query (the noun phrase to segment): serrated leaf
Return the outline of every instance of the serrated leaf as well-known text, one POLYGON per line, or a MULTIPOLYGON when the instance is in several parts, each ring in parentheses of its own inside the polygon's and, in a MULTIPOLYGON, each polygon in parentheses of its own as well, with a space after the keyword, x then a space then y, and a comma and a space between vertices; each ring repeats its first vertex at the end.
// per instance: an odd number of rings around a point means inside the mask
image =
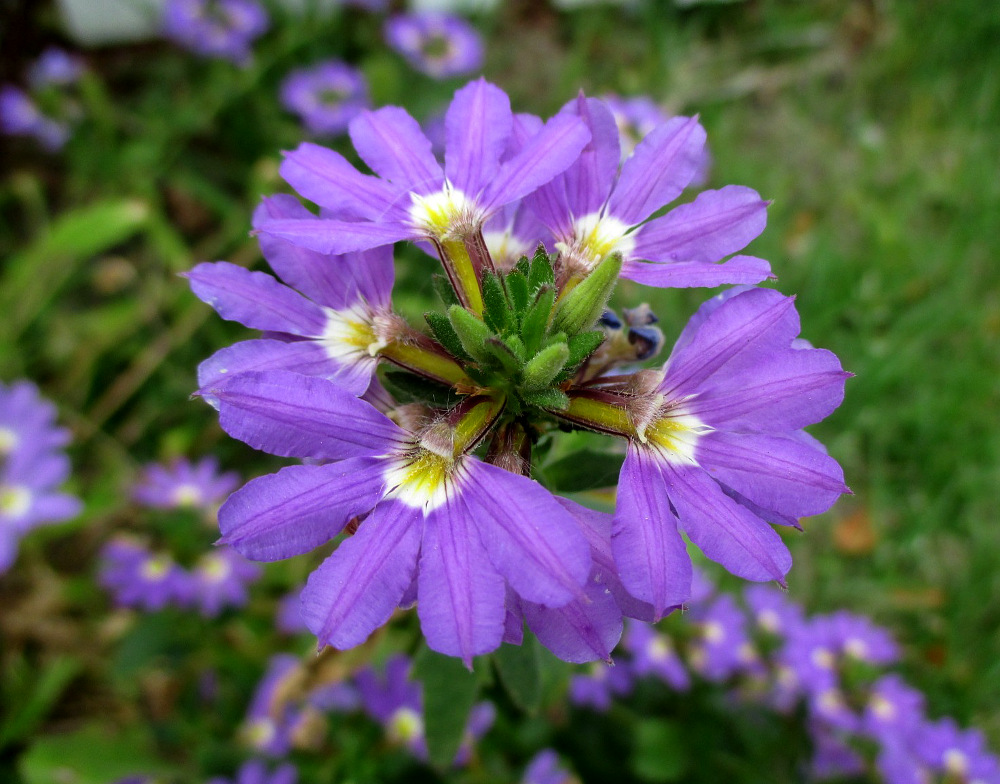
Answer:
POLYGON ((554 271, 550 259, 543 246, 539 245, 532 260, 528 277, 529 291, 535 291, 545 285, 554 286, 555 282, 554 271))
POLYGON ((446 768, 452 763, 461 743, 470 711, 479 691, 479 681, 475 674, 467 670, 459 659, 439 654, 424 648, 417 654, 414 663, 414 677, 423 685, 423 694, 425 737, 430 761, 440 768, 446 768))
POLYGON ((428 312, 423 315, 436 340, 453 356, 461 360, 472 361, 472 357, 465 351, 457 334, 448 318, 442 314, 434 312, 428 312))
POLYGON ((511 320, 506 294, 502 283, 496 274, 486 271, 482 277, 482 288, 484 308, 483 313, 484 322, 496 333, 502 333, 507 327, 511 320))
POLYGON ((460 304, 459 298, 452 287, 450 282, 445 275, 435 274, 432 279, 433 288, 435 292, 444 304, 446 308, 451 306, 460 304))
POLYGON ((503 644, 494 654, 493 659, 502 683, 515 705, 528 712, 534 712, 540 706, 541 694, 540 661, 536 638, 531 634, 525 634, 522 645, 503 644))
POLYGON ((520 270, 514 270, 506 276, 506 285, 515 314, 519 317, 526 311, 529 303, 529 286, 527 278, 520 270))
POLYGON ((616 486, 625 455, 602 452, 588 449, 582 449, 544 466, 544 474, 548 483, 549 489, 560 492, 579 492, 599 488, 616 486))
POLYGON ((521 336, 529 355, 536 353, 539 349, 546 334, 550 317, 555 300, 555 290, 551 287, 545 287, 539 291, 535 301, 530 307, 522 320, 521 331, 521 336))

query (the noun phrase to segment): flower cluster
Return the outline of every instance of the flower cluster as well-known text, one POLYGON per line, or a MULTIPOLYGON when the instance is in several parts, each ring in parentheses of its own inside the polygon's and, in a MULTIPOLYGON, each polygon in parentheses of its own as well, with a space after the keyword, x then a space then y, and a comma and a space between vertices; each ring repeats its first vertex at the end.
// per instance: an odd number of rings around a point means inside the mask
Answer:
POLYGON ((331 60, 303 69, 294 70, 282 82, 280 94, 281 102, 287 110, 299 116, 310 133, 319 136, 333 136, 343 133, 352 119, 369 106, 367 82, 361 72, 341 61, 331 60))
POLYGON ((297 772, 291 764, 286 763, 276 767, 273 771, 269 771, 265 763, 259 760, 252 760, 243 764, 238 771, 234 779, 215 777, 209 780, 206 784, 296 784, 298 777, 297 772))
POLYGON ((167 0, 162 13, 162 29, 164 36, 192 52, 204 57, 225 59, 241 65, 250 62, 250 44, 268 29, 269 19, 265 9, 255 0, 167 0))
POLYGON ((575 705, 605 712, 615 700, 627 696, 642 679, 655 678, 676 691, 687 691, 696 680, 724 686, 736 700, 763 705, 782 713, 791 713, 804 706, 814 751, 810 780, 856 775, 871 766, 887 784, 942 781, 968 784, 1000 781, 1000 760, 987 750, 981 732, 961 729, 950 719, 931 720, 925 716, 923 695, 885 668, 896 662, 899 653, 889 634, 866 618, 843 611, 810 617, 784 594, 771 586, 755 585, 744 590, 742 603, 707 586, 691 604, 684 620, 665 629, 638 622, 631 623, 623 640, 624 650, 612 668, 598 662, 571 680, 569 696, 575 705))
POLYGON ((522 639, 524 623, 551 650, 566 661, 607 660, 622 631, 622 616, 655 621, 690 599, 693 577, 682 531, 705 555, 747 580, 783 582, 792 558, 774 527, 798 527, 798 518, 824 512, 846 489, 840 467, 803 428, 826 417, 841 402, 846 375, 835 356, 801 341, 793 299, 752 285, 771 277, 767 261, 737 253, 764 228, 766 203, 748 187, 726 186, 662 213, 700 171, 706 133, 694 118, 675 117, 654 128, 622 163, 619 131, 606 104, 582 95, 549 120, 513 114, 505 93, 481 79, 458 90, 446 116, 443 167, 414 119, 397 106, 361 113, 348 127, 355 149, 375 175, 361 173, 336 152, 306 143, 288 155, 280 171, 291 185, 323 209, 319 218, 289 196, 266 199, 253 218, 264 256, 283 281, 224 262, 200 265, 188 274, 194 292, 224 317, 263 331, 265 336, 223 349, 199 367, 200 394, 219 411, 222 429, 260 450, 309 462, 251 481, 220 509, 221 540, 252 560, 286 559, 348 534, 311 576, 302 595, 302 617, 322 643, 345 649, 361 643, 399 607, 414 603, 429 647, 465 660, 522 639), (565 429, 584 429, 623 439, 626 453, 613 515, 587 510, 532 480, 533 455, 565 429), (665 341, 648 306, 626 310, 625 323, 605 307, 620 277, 655 286, 740 285, 706 302, 688 323, 662 367, 636 370, 635 361, 651 358, 665 341), (441 260, 443 312, 426 313, 427 330, 416 330, 392 309, 393 242, 412 240, 441 260))
POLYGON ((42 525, 65 521, 79 514, 81 506, 79 499, 56 491, 70 475, 70 462, 61 449, 69 442, 69 432, 56 426, 56 409, 51 403, 41 398, 38 388, 28 381, 18 381, 8 385, 0 384, 0 574, 6 571, 16 559, 20 539, 29 531, 42 525))
POLYGON ((404 57, 413 68, 436 79, 465 75, 475 72, 481 67, 483 59, 483 42, 475 28, 462 18, 453 15, 426 12, 396 15, 387 20, 384 26, 384 34, 387 44, 404 57))
POLYGON ((51 152, 61 149, 70 137, 73 125, 81 111, 69 88, 78 82, 84 71, 83 61, 78 57, 54 47, 45 50, 30 67, 28 73, 29 90, 9 84, 0 86, 0 132, 8 135, 32 137, 45 149, 51 152))

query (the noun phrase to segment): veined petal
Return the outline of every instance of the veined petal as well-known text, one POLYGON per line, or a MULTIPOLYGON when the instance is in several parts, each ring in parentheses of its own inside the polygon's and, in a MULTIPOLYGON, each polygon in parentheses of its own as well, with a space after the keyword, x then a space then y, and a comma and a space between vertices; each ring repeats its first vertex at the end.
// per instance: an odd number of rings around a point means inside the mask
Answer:
POLYGON ((843 471, 833 458, 793 438, 759 434, 742 434, 714 431, 699 440, 696 450, 696 459, 711 476, 761 507, 792 517, 803 517, 821 513, 830 508, 840 495, 849 491, 843 481, 843 471))
POLYGON ((320 335, 326 322, 321 308, 266 273, 250 271, 242 267, 226 262, 200 263, 183 275, 189 279, 191 288, 197 297, 215 309, 222 318, 238 322, 255 329, 309 336, 320 335))
POLYGON ((240 372, 282 370, 330 379, 356 396, 362 395, 369 386, 376 362, 373 357, 364 362, 346 363, 332 359, 320 343, 310 340, 288 342, 270 339, 259 339, 239 342, 222 349, 200 364, 198 368, 198 382, 206 402, 217 408, 218 404, 210 390, 240 372))
POLYGON ((637 232, 634 258, 656 262, 715 262, 742 249, 762 232, 766 224, 767 203, 752 189, 740 186, 727 186, 721 189, 702 192, 692 203, 678 206, 666 214, 647 223, 637 232))
MULTIPOLYGON (((751 289, 725 301, 698 325, 697 331, 679 350, 675 349, 665 367, 665 379, 660 389, 666 394, 693 392, 711 376, 735 358, 750 364, 776 349, 787 348, 799 330, 799 322, 794 307, 794 298, 784 296, 777 291, 765 289, 751 289)), ((682 333, 681 341, 689 336, 682 333)))
POLYGON ((332 218, 377 220, 401 199, 402 190, 376 177, 362 174, 340 154, 321 146, 304 142, 295 150, 287 154, 280 168, 280 174, 296 191, 309 200, 330 211, 332 218))
MULTIPOLYGON (((263 254, 272 268, 282 280, 319 304, 338 310, 355 303, 360 296, 373 305, 388 306, 393 282, 392 246, 386 245, 370 250, 335 256, 321 254, 272 235, 260 234, 260 243, 263 254)), ((267 221, 281 219, 322 220, 310 213, 293 197, 284 194, 264 199, 254 214, 253 225, 255 229, 267 221)))
POLYGON ((351 518, 370 511, 382 497, 384 488, 381 460, 369 458, 356 458, 322 466, 302 465, 285 467, 276 473, 254 479, 230 496, 218 511, 222 542, 231 546, 247 558, 260 561, 275 561, 303 554, 334 538, 351 518))
POLYGON ((669 497, 687 534, 708 558, 719 563, 736 576, 758 581, 776 580, 784 586, 784 576, 791 567, 792 558, 780 536, 765 522, 724 494, 719 486, 701 467, 677 465, 663 461, 659 464, 669 497))
POLYGON ((517 154, 501 166, 481 203, 484 212, 489 213, 532 192, 571 165, 589 140, 590 134, 583 122, 578 118, 565 115, 558 115, 548 121, 539 133, 529 139, 517 154))
POLYGON ((591 139, 583 149, 577 161, 563 173, 566 194, 571 212, 575 218, 599 212, 612 190, 612 186, 619 167, 621 153, 618 127, 610 110, 604 102, 593 98, 587 98, 582 94, 565 106, 561 112, 580 117, 591 134, 591 139))
POLYGON ((422 510, 390 501, 379 504, 361 525, 355 535, 344 540, 333 553, 312 573, 302 594, 302 617, 308 627, 318 638, 320 642, 341 649, 351 648, 364 642, 372 632, 388 620, 411 582, 416 566, 423 524, 422 510))
POLYGON ((686 601, 691 593, 692 567, 683 539, 677 529, 677 521, 671 508, 661 462, 648 450, 630 445, 621 473, 612 530, 611 546, 622 584, 635 597, 653 606, 657 620, 670 610, 686 601))
POLYGON ((444 182, 444 173, 433 154, 432 145, 420 128, 419 123, 401 107, 387 106, 376 110, 362 113, 349 124, 349 133, 353 144, 360 157, 376 174, 398 186, 423 194, 439 190, 444 182))
POLYGON ((638 225, 656 211, 677 198, 698 172, 706 139, 706 133, 696 118, 676 117, 657 127, 642 140, 622 166, 620 178, 609 200, 606 213, 627 225, 638 225))
POLYGON ((270 235, 325 255, 342 254, 372 249, 406 239, 417 239, 421 236, 408 222, 387 219, 383 222, 356 222, 328 219, 277 219, 262 222, 256 229, 259 234, 270 235))
POLYGON ((595 576, 590 579, 582 597, 574 599, 562 607, 551 608, 525 601, 521 604, 526 622, 542 644, 563 661, 578 663, 600 660, 608 661, 614 648, 621 636, 623 628, 622 613, 607 586, 595 576))
POLYGON ((824 419, 843 401, 845 381, 851 375, 842 370, 838 358, 831 352, 820 349, 787 349, 773 352, 757 361, 734 363, 713 379, 713 385, 690 402, 691 412, 709 425, 734 430, 795 431, 824 419))
POLYGON ((619 276, 649 286, 665 288, 713 287, 731 284, 756 284, 773 277, 769 263, 765 260, 754 257, 740 255, 722 263, 717 263, 686 261, 661 263, 654 263, 631 260, 624 263, 619 276))
POLYGON ((446 135, 445 172, 450 183, 461 192, 475 197, 495 176, 512 128, 513 117, 508 96, 502 90, 480 78, 457 91, 446 115, 446 135))
POLYGON ((575 521, 541 485, 534 481, 472 459, 466 461, 467 474, 462 483, 463 498, 492 563, 522 598, 548 606, 561 606, 580 595, 591 568, 589 548, 575 521))
POLYGON ((491 563, 459 493, 450 493, 445 503, 429 512, 425 519, 418 578, 418 613, 429 648, 445 654, 460 657, 470 669, 473 656, 490 652, 499 646, 504 632, 505 611, 504 607, 505 583, 491 563))
POLYGON ((257 449, 282 456, 332 460, 386 453, 399 443, 403 433, 396 425, 370 405, 328 380, 282 371, 242 373, 209 390, 220 402, 220 424, 227 433, 257 449))

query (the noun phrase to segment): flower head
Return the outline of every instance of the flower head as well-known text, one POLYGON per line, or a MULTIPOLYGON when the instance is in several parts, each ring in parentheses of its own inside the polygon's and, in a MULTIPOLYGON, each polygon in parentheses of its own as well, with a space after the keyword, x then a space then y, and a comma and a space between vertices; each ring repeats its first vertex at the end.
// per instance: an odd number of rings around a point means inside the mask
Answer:
POLYGON ((21 89, 10 85, 2 85, 0 89, 0 131, 8 135, 33 137, 47 151, 55 151, 64 146, 70 135, 70 129, 68 125, 44 114, 33 99, 21 89))
POLYGON ((200 56, 230 60, 238 64, 246 64, 250 58, 250 44, 266 31, 269 25, 269 19, 263 7, 254 0, 168 0, 163 10, 162 24, 164 36, 200 56))
POLYGON ((245 763, 239 768, 234 779, 219 777, 212 778, 205 784, 296 784, 298 776, 295 767, 289 763, 284 763, 276 767, 273 771, 269 771, 267 766, 262 760, 252 760, 245 763))
POLYGON ((469 74, 476 71, 481 67, 483 59, 483 45, 481 37, 474 27, 461 18, 453 15, 426 12, 396 15, 386 21, 384 29, 385 39, 389 46, 402 55, 413 68, 436 79, 469 74))
POLYGON ((133 496, 137 502, 147 507, 163 509, 191 508, 211 510, 239 485, 239 477, 233 472, 220 472, 218 463, 213 457, 205 457, 196 463, 183 459, 174 460, 170 465, 151 464, 145 467, 141 479, 133 488, 133 496))
POLYGON ((334 136, 345 132, 350 121, 369 105, 367 84, 362 72, 340 61, 332 60, 303 69, 294 70, 282 81, 280 96, 282 103, 287 110, 299 116, 310 133, 320 136, 334 136))
POLYGON ((151 551, 139 542, 123 537, 118 537, 108 542, 102 550, 99 581, 112 595, 116 604, 121 607, 129 607, 152 611, 160 610, 168 606, 187 606, 193 598, 194 586, 189 574, 166 553, 151 551))
POLYGON ((51 85, 64 86, 71 84, 79 80, 84 71, 84 65, 81 58, 56 47, 46 48, 29 69, 28 80, 32 87, 37 90, 51 85))

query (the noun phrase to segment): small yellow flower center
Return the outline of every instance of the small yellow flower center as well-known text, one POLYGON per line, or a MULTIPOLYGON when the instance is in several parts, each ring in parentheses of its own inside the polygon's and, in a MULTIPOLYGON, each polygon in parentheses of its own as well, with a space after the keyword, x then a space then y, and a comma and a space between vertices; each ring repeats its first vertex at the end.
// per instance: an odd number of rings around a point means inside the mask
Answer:
POLYGON ((757 620, 760 627, 769 632, 776 633, 780 631, 781 627, 780 618, 777 612, 771 609, 766 609, 757 614, 757 620))
POLYGON ((423 196, 411 192, 412 205, 410 209, 411 220, 416 227, 427 234, 429 238, 439 241, 450 239, 461 239, 479 228, 483 220, 474 203, 462 192, 454 188, 446 181, 442 190, 423 196))
POLYGON ((948 749, 945 753, 943 758, 945 770, 957 776, 964 777, 968 771, 968 757, 961 751, 957 749, 948 749))
POLYGON ((889 721, 895 719, 897 712, 896 708, 891 702, 880 695, 875 694, 870 697, 869 705, 872 711, 880 720, 889 721))
POLYGON ((842 697, 838 691, 834 689, 829 689, 820 695, 818 701, 819 707, 826 712, 836 712, 844 708, 844 702, 842 697))
POLYGON ((173 500, 176 505, 180 507, 195 507, 201 504, 203 501, 201 490, 196 486, 192 484, 183 484, 174 489, 172 496, 173 500))
POLYGON ((164 555, 158 555, 146 559, 141 568, 141 575, 146 579, 153 581, 159 581, 165 579, 169 571, 171 563, 170 559, 164 555))
POLYGON ((11 429, 4 427, 0 427, 0 457, 3 457, 13 452, 18 443, 18 438, 16 433, 11 429))
POLYGON ((671 642, 668 638, 658 635, 649 643, 647 651, 650 659, 657 662, 663 662, 668 660, 671 656, 673 651, 673 647, 671 642))
POLYGON ((25 514, 31 506, 32 494, 27 488, 20 486, 0 486, 0 513, 8 517, 17 518, 25 514))
POLYGON ((702 624, 702 636, 705 641, 711 643, 718 643, 723 641, 726 636, 724 627, 718 621, 708 621, 702 624))
POLYGON ((628 233, 630 226, 615 218, 608 216, 603 217, 598 213, 593 213, 574 220, 574 239, 571 243, 561 242, 555 244, 562 257, 563 262, 572 273, 585 275, 595 268, 600 261, 613 252, 621 253, 624 258, 628 258, 634 249, 636 240, 628 233))
POLYGON ((205 555, 201 560, 198 567, 199 571, 209 583, 220 583, 226 580, 232 574, 232 567, 230 563, 227 559, 217 555, 205 555))
POLYGON ((255 748, 262 749, 273 740, 276 734, 276 726, 272 719, 265 717, 260 717, 249 722, 245 729, 245 736, 249 744, 255 748))
POLYGON ((446 487, 456 467, 456 461, 452 453, 440 454, 422 446, 418 446, 402 458, 392 462, 385 474, 385 481, 390 491, 386 497, 395 497, 409 506, 423 509, 427 512, 441 505, 447 499, 446 487))
POLYGON ((330 358, 342 362, 356 362, 360 360, 373 358, 387 344, 379 335, 373 315, 363 303, 357 303, 343 310, 325 309, 327 320, 324 332, 319 341, 330 358))
POLYGON ((401 707, 394 712, 389 719, 387 726, 388 735, 393 741, 405 744, 411 744, 419 739, 423 733, 423 721, 419 713, 408 707, 401 707))
POLYGON ((844 649, 847 654, 859 660, 866 660, 869 648, 866 642, 858 638, 850 638, 845 642, 844 649))
POLYGON ((812 651, 811 658, 812 662, 817 666, 826 669, 832 670, 836 662, 836 658, 831 650, 824 648, 817 648, 812 651))

